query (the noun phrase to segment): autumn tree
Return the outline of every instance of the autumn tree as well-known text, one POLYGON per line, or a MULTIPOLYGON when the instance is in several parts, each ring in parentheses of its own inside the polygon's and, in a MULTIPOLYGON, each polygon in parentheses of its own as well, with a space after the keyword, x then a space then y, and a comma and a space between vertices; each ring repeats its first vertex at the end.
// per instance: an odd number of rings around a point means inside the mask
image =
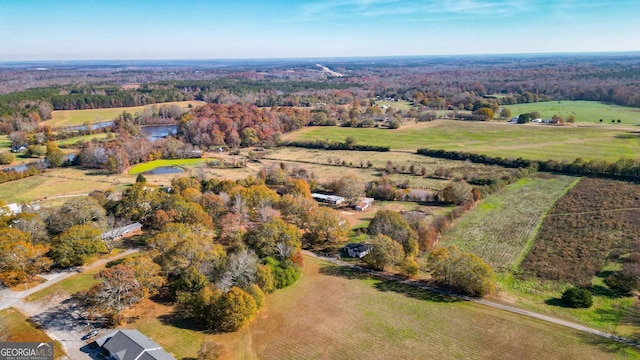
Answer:
POLYGON ((369 225, 368 230, 369 234, 373 235, 382 234, 388 236, 402 245, 406 256, 412 256, 417 254, 418 250, 418 246, 416 233, 402 216, 397 212, 390 210, 380 210, 375 215, 369 225))
POLYGON ((83 265, 88 259, 100 252, 106 252, 107 248, 101 238, 101 230, 89 225, 74 225, 53 239, 51 245, 48 255, 54 261, 57 266, 66 267, 83 265))
POLYGON ((142 286, 136 278, 134 270, 132 268, 122 265, 117 265, 103 270, 94 276, 99 282, 92 286, 85 296, 85 300, 89 306, 98 312, 110 315, 115 325, 121 323, 121 312, 126 308, 141 301, 146 296, 142 286))
POLYGON ((360 177, 353 173, 349 173, 337 180, 336 189, 336 194, 345 198, 348 203, 352 204, 360 197, 364 195, 365 185, 360 177))
POLYGON ((373 247, 371 250, 363 259, 368 266, 377 270, 384 270, 389 267, 400 263, 404 257, 405 254, 402 245, 388 236, 383 234, 379 234, 372 238, 371 244, 373 247))
POLYGON ((505 119, 511 118, 512 114, 510 110, 511 109, 506 108, 502 108, 500 115, 503 118, 507 118, 505 119))
POLYGON ((234 286, 232 289, 221 297, 219 305, 219 323, 218 328, 223 331, 236 331, 246 324, 256 313, 258 308, 254 298, 249 294, 240 288, 234 286))
POLYGON ((312 211, 308 212, 306 221, 307 225, 305 229, 306 231, 303 237, 304 242, 309 246, 313 246, 323 244, 339 244, 345 241, 349 228, 347 222, 341 218, 336 210, 326 207, 317 207, 312 211))
POLYGON ((493 270, 480 258, 473 254, 463 252, 455 246, 449 246, 436 249, 429 254, 428 261, 428 267, 435 278, 446 286, 450 286, 465 294, 473 296, 483 296, 493 290, 495 285, 495 276, 493 270))
POLYGON ((82 197, 69 199, 59 208, 51 212, 46 222, 49 232, 53 234, 59 234, 75 225, 90 225, 99 228, 105 228, 107 219, 105 209, 92 197, 82 197))
POLYGON ((144 297, 149 297, 157 294, 160 287, 163 286, 166 281, 164 277, 160 275, 161 267, 153 261, 151 257, 147 254, 144 255, 127 258, 121 264, 131 269, 134 273, 136 279, 140 285, 143 292, 144 297))
POLYGON ((148 240, 147 245, 151 247, 157 254, 156 259, 166 274, 176 275, 186 270, 190 267, 194 267, 204 274, 207 274, 219 268, 226 260, 226 253, 220 244, 213 243, 213 239, 215 235, 212 230, 197 224, 191 224, 171 223, 166 225, 163 229, 152 238, 148 240))
POLYGON ((34 276, 48 269, 51 264, 51 260, 45 256, 48 250, 48 245, 37 245, 31 244, 30 234, 11 228, 0 230, 0 281, 10 287, 28 281, 34 276))
POLYGON ((473 198, 472 192, 473 188, 466 182, 461 180, 459 181, 450 182, 440 193, 440 198, 442 202, 456 204, 454 205, 459 205, 472 200, 473 198))
POLYGON ((275 255, 276 251, 276 244, 283 243, 288 246, 295 249, 300 249, 301 245, 300 239, 301 235, 299 230, 296 226, 289 224, 278 218, 273 218, 269 221, 258 225, 246 233, 244 240, 247 246, 255 251, 260 258, 275 255))
POLYGON ((258 259, 253 251, 244 250, 237 253, 230 255, 226 264, 225 269, 226 269, 216 284, 223 292, 229 291, 232 287, 236 286, 241 288, 246 289, 254 282, 257 270, 258 259))
POLYGON ((280 208, 282 216, 286 221, 295 225, 300 228, 305 228, 309 217, 309 214, 315 211, 318 207, 317 202, 311 198, 299 196, 294 196, 289 194, 285 194, 280 199, 280 208))
POLYGON ((146 222, 161 205, 167 199, 168 195, 156 186, 151 185, 145 182, 136 182, 123 191, 122 198, 115 206, 115 216, 122 217, 135 221, 146 222))

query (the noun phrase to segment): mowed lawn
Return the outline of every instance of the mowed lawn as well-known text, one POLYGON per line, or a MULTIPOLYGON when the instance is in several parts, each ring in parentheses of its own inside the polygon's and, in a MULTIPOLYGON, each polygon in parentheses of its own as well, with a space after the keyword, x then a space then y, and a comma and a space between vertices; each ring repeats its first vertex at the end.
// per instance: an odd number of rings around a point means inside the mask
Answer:
POLYGON ((543 118, 550 118, 554 115, 559 115, 566 119, 568 116, 573 115, 576 117, 576 122, 593 123, 599 123, 601 118, 604 124, 640 125, 640 108, 635 108, 615 105, 611 105, 593 101, 549 101, 544 102, 510 105, 505 105, 511 112, 514 117, 520 114, 536 111, 540 113, 543 118), (620 119, 621 123, 617 123, 618 119, 620 119), (611 122, 615 119, 615 123, 611 122))
POLYGON ((352 136, 361 144, 390 146, 394 150, 405 150, 414 151, 420 148, 443 149, 453 151, 464 151, 508 158, 522 158, 536 160, 545 160, 549 159, 571 161, 579 157, 586 159, 600 159, 614 161, 620 158, 640 158, 640 133, 627 129, 608 127, 584 127, 556 126, 533 124, 524 125, 489 122, 473 122, 449 120, 437 120, 432 122, 416 124, 405 124, 396 130, 373 128, 311 127, 285 135, 286 140, 321 140, 344 141, 346 137, 352 136))
POLYGON ((466 302, 456 302, 405 286, 372 279, 364 275, 347 271, 316 259, 305 257, 305 267, 301 279, 294 285, 268 296, 267 305, 247 327, 235 333, 210 335, 196 329, 191 322, 173 319, 169 306, 153 303, 141 307, 139 318, 127 326, 139 329, 178 358, 194 357, 201 343, 207 339, 212 339, 225 345, 235 359, 515 359, 605 359, 638 358, 637 353, 602 339, 525 317, 466 302))
POLYGON ((579 180, 575 177, 545 174, 541 173, 537 176, 523 179, 482 200, 475 208, 466 214, 454 225, 442 234, 441 245, 456 245, 462 249, 480 256, 485 261, 498 273, 507 273, 520 262, 529 249, 535 237, 536 231, 541 224, 545 214, 552 208, 557 199, 563 195, 567 190, 579 180))
POLYGON ((210 160, 212 159, 200 158, 193 159, 168 159, 154 160, 149 162, 137 164, 130 169, 128 173, 131 175, 135 175, 150 171, 159 167, 183 166, 196 165, 210 160))
POLYGON ((132 107, 107 108, 103 109, 68 110, 56 110, 52 112, 52 119, 41 123, 41 126, 48 125, 54 128, 58 127, 82 125, 86 123, 93 123, 111 121, 124 112, 132 114, 139 113, 147 106, 167 107, 176 104, 186 109, 190 106, 195 107, 205 104, 200 101, 180 101, 178 102, 171 102, 132 107))
MULTIPOLYGON (((51 338, 42 330, 37 328, 21 313, 13 308, 11 308, 0 311, 0 342, 53 342, 51 338)), ((65 355, 64 351, 59 342, 54 342, 54 356, 56 359, 64 357, 65 355)))

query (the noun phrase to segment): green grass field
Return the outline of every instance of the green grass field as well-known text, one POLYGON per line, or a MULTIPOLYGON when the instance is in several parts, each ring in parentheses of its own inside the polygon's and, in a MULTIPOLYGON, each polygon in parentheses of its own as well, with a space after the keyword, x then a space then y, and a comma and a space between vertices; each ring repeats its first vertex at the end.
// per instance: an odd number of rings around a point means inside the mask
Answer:
POLYGON ((550 118, 555 114, 562 116, 566 119, 570 115, 576 116, 576 122, 593 123, 600 123, 599 120, 603 118, 603 124, 613 125, 612 119, 616 120, 615 125, 618 125, 617 120, 620 119, 622 125, 640 125, 640 108, 636 108, 614 105, 610 105, 592 101, 550 101, 525 104, 507 105, 503 106, 510 110, 513 117, 523 113, 527 113, 535 111, 539 112, 543 118, 550 118))
POLYGON ((638 359, 638 353, 629 348, 571 330, 521 316, 466 302, 458 302, 420 290, 395 283, 372 279, 365 275, 338 268, 318 260, 306 257, 302 278, 294 285, 268 296, 266 306, 247 327, 235 333, 210 335, 195 328, 193 324, 175 318, 170 308, 163 304, 151 303, 144 306, 138 319, 128 326, 140 330, 178 358, 194 357, 201 343, 208 338, 221 343, 229 350, 232 359, 449 359, 638 359))
POLYGON ((8 136, 9 135, 0 135, 0 149, 7 148, 9 148, 11 145, 11 141, 8 136))
POLYGON ((88 142, 95 138, 99 140, 106 139, 110 136, 116 136, 112 133, 97 133, 99 134, 94 134, 81 136, 73 137, 67 139, 55 141, 59 146, 63 147, 71 145, 74 145, 78 143, 83 143, 88 142))
POLYGON ((455 121, 442 120, 428 123, 405 125, 396 130, 369 128, 315 127, 305 129, 287 135, 286 139, 305 140, 323 140, 342 141, 349 136, 355 137, 359 144, 386 145, 395 150, 407 150, 414 151, 419 148, 426 148, 465 151, 502 157, 522 158, 534 160, 546 160, 550 159, 572 161, 576 158, 591 159, 616 160, 622 157, 631 158, 640 158, 640 135, 635 131, 611 127, 564 127, 533 125, 520 125, 500 123, 455 121))
POLYGON ((100 268, 97 268, 85 273, 78 274, 54 284, 39 291, 29 296, 28 301, 37 301, 59 290, 63 290, 72 295, 84 290, 87 290, 98 281, 93 276, 99 272, 100 268))
POLYGON ((443 233, 441 241, 443 245, 456 245, 462 249, 473 253, 481 257, 498 273, 508 273, 525 255, 535 237, 536 231, 544 216, 558 198, 577 182, 577 178, 566 176, 556 176, 552 178, 540 177, 526 178, 508 186, 498 193, 493 194, 482 200, 479 204, 452 227, 443 233))
POLYGON ((135 175, 149 171, 154 169, 158 167, 173 166, 186 166, 199 164, 207 161, 210 159, 199 158, 195 159, 168 159, 154 160, 149 162, 138 164, 134 166, 127 172, 131 175, 135 175))
POLYGON ((165 106, 169 106, 176 104, 186 109, 190 104, 194 107, 204 104, 203 102, 197 101, 182 101, 180 102, 169 102, 142 106, 99 109, 73 110, 56 110, 52 112, 52 119, 41 123, 42 126, 47 125, 54 127, 59 127, 81 125, 85 123, 93 123, 109 121, 114 119, 119 115, 125 112, 133 114, 141 112, 145 106, 156 106, 160 107, 165 106))
MULTIPOLYGON (((0 341, 5 342, 52 342, 52 339, 42 330, 37 328, 21 313, 13 308, 11 308, 0 311, 0 341)), ((54 357, 57 359, 61 358, 66 355, 60 343, 56 341, 54 344, 54 357)))

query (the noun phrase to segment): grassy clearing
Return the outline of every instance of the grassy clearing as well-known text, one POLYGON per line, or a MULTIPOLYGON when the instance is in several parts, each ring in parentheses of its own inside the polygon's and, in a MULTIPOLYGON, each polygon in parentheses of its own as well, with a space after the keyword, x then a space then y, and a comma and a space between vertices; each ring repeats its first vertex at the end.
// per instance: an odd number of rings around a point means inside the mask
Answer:
POLYGON ((19 203, 26 203, 37 201, 50 200, 60 196, 79 194, 87 194, 94 190, 121 189, 123 184, 136 180, 132 177, 127 175, 105 176, 107 175, 95 175, 90 171, 73 168, 59 168, 57 169, 50 169, 40 174, 30 177, 18 180, 0 184, 0 199, 8 203, 16 202, 19 203))
POLYGON ((414 107, 413 103, 408 101, 395 101, 379 100, 381 101, 376 101, 376 105, 381 106, 379 107, 385 106, 390 108, 394 108, 400 110, 407 111, 414 107))
POLYGON ((169 166, 185 166, 194 165, 206 162, 211 159, 198 158, 196 159, 166 159, 156 160, 144 163, 138 164, 134 166, 127 172, 131 175, 135 175, 149 171, 154 169, 158 167, 169 166))
POLYGON ((453 244, 482 258, 498 273, 508 273, 528 249, 527 245, 533 238, 536 227, 546 212, 552 207, 554 203, 577 179, 569 176, 554 176, 550 178, 543 176, 523 179, 484 199, 471 211, 452 227, 445 231, 442 238, 442 245, 448 245, 453 244))
POLYGON ((369 128, 365 129, 333 127, 314 127, 288 134, 286 139, 343 141, 348 136, 352 136, 361 144, 388 146, 395 150, 407 150, 414 151, 419 148, 429 148, 472 152, 503 157, 521 157, 534 160, 546 160, 550 159, 572 161, 576 158, 591 159, 616 160, 622 157, 631 158, 640 157, 640 144, 637 133, 628 129, 595 127, 564 127, 533 125, 519 125, 499 123, 438 120, 433 122, 404 126, 396 130, 369 128))
POLYGON ((610 105, 598 102, 590 101, 551 101, 547 102, 542 102, 526 104, 506 105, 505 107, 511 110, 513 116, 517 116, 522 113, 527 113, 535 111, 539 112, 543 118, 550 118, 556 114, 562 116, 566 119, 568 116, 573 115, 576 117, 576 122, 593 123, 600 123, 599 120, 603 119, 602 125, 607 125, 640 125, 640 108, 636 108, 614 105, 610 105), (622 120, 620 124, 617 123, 618 119, 622 120), (611 120, 616 120, 615 124, 611 120))
MULTIPOLYGON (((53 341, 44 331, 37 328, 21 313, 13 308, 11 308, 0 311, 0 341, 7 342, 53 342, 53 341)), ((54 357, 57 359, 62 358, 65 354, 63 349, 59 342, 54 342, 54 357)))
POLYGON ((101 133, 97 134, 87 135, 82 136, 72 137, 67 139, 55 141, 60 146, 65 146, 74 145, 79 143, 83 143, 91 141, 93 139, 101 140, 106 139, 110 136, 115 136, 111 133, 101 133))
POLYGON ((99 109, 73 110, 57 110, 52 112, 52 119, 42 122, 41 125, 48 125, 52 127, 58 127, 82 125, 85 123, 93 123, 111 121, 124 112, 127 112, 133 114, 142 112, 145 106, 159 106, 157 107, 170 106, 176 104, 186 109, 191 105, 195 107, 203 104, 203 102, 197 101, 181 101, 177 102, 169 102, 142 106, 99 109))
POLYGON ((480 177, 501 176, 510 174, 510 170, 501 167, 478 164, 467 164, 463 161, 454 161, 427 157, 405 152, 372 152, 350 151, 330 151, 313 149, 293 148, 280 148, 270 151, 262 163, 275 162, 284 162, 291 166, 301 166, 312 172, 322 181, 341 176, 346 172, 350 171, 358 174, 365 180, 369 181, 380 178, 381 173, 379 169, 384 169, 389 160, 399 169, 404 166, 406 173, 392 173, 387 176, 398 183, 408 182, 414 188, 440 190, 448 184, 449 180, 436 179, 408 174, 409 169, 412 165, 419 172, 424 166, 427 176, 432 176, 437 169, 442 168, 450 169, 453 177, 462 177, 467 173, 473 173, 480 177), (329 159, 333 164, 347 162, 347 167, 338 167, 334 165, 329 165, 329 159), (372 169, 366 167, 367 162, 371 162, 372 169), (359 166, 363 164, 363 169, 359 166))
POLYGON ((57 291, 62 290, 72 295, 84 290, 88 290, 93 285, 97 282, 93 275, 97 274, 102 268, 96 268, 84 273, 78 274, 61 281, 43 289, 29 296, 28 301, 37 301, 57 291))
POLYGON ((0 135, 0 148, 9 148, 11 145, 11 141, 8 136, 9 135, 0 135))
POLYGON ((408 358, 467 359, 536 359, 540 358, 561 359, 573 358, 588 359, 622 358, 626 355, 637 358, 637 354, 630 349, 614 349, 615 345, 556 326, 512 314, 465 302, 457 302, 402 285, 372 279, 363 274, 350 272, 313 259, 305 258, 306 264, 303 275, 299 282, 290 288, 279 291, 268 298, 267 306, 247 328, 232 334, 214 335, 213 339, 224 343, 234 354, 236 359, 351 359, 360 358, 375 359, 408 358))
POLYGON ((178 358, 194 357, 202 342, 209 338, 225 345, 235 359, 355 359, 426 358, 449 359, 472 358, 495 359, 565 359, 569 358, 602 359, 639 358, 635 351, 606 341, 557 326, 509 313, 465 302, 460 302, 399 284, 377 280, 307 257, 301 279, 294 285, 267 297, 267 305, 247 327, 235 333, 211 335, 174 316, 171 306, 150 302, 143 303, 136 311, 137 319, 127 326, 140 330, 178 358))

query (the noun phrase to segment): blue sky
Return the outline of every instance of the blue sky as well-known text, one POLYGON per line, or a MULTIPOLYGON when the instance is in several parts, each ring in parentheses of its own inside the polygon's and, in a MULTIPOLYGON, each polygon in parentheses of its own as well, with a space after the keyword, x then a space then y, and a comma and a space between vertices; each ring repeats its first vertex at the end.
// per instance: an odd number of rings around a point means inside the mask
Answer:
POLYGON ((567 0, 462 0, 458 1, 414 0, 272 0, 268 1, 142 0, 77 1, 65 0, 0 0, 0 61, 31 60, 116 59, 207 59, 430 55, 574 52, 640 51, 640 0, 581 1, 567 0))

